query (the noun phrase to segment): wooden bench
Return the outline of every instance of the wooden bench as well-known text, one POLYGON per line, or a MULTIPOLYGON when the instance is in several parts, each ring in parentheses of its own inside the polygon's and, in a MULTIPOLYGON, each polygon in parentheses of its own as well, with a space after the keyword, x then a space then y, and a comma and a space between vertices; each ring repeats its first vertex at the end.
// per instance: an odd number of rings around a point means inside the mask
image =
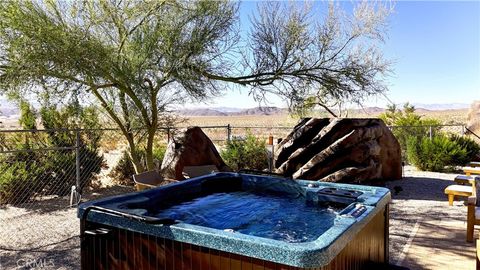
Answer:
POLYGON ((472 186, 468 185, 451 185, 444 189, 445 194, 449 196, 448 197, 449 205, 452 206, 453 205, 454 197, 457 196, 462 196, 467 197, 472 196, 473 188, 472 186))
POLYGON ((472 185, 472 187, 473 187, 475 183, 474 178, 473 176, 462 175, 458 175, 454 178, 454 182, 460 185, 472 185))
POLYGON ((480 167, 476 167, 466 166, 467 167, 463 167, 463 169, 464 173, 468 176, 473 175, 480 175, 480 167))

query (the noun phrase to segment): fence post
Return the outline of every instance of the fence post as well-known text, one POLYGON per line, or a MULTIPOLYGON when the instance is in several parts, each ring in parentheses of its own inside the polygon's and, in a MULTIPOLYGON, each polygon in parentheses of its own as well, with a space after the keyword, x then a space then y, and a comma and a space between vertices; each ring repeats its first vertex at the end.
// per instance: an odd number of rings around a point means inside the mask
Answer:
POLYGON ((230 142, 231 140, 231 127, 229 123, 227 126, 227 141, 230 142))
POLYGON ((433 136, 432 131, 432 126, 429 126, 429 137, 431 141, 433 136))
POLYGON ((274 149, 273 136, 271 135, 269 135, 268 140, 267 147, 271 148, 269 149, 269 158, 269 169, 268 167, 269 172, 271 172, 273 171, 274 163, 274 149))
POLYGON ((82 194, 81 185, 81 181, 80 160, 81 162, 80 153, 81 142, 80 137, 80 129, 76 129, 75 132, 75 156, 76 160, 75 164, 76 174, 76 184, 71 187, 70 202, 70 207, 74 206, 78 206, 81 200, 81 192, 82 194))
POLYGON ((170 141, 170 127, 167 127, 167 145, 170 141))
POLYGON ((80 132, 78 128, 76 131, 76 142, 75 146, 76 154, 76 191, 79 195, 80 194, 82 193, 81 186, 81 181, 80 160, 80 146, 81 148, 80 132))
POLYGON ((462 125, 461 136, 464 136, 465 134, 465 127, 466 126, 462 125))

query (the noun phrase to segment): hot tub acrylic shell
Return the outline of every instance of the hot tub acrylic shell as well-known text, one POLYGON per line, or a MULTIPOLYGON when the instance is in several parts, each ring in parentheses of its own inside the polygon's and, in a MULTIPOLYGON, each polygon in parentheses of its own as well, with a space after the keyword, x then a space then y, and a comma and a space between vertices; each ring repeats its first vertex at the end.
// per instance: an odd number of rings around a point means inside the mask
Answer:
MULTIPOLYGON (((231 173, 216 173, 153 189, 89 202, 79 205, 78 218, 85 217, 81 222, 82 243, 81 247, 82 269, 364 269, 367 265, 388 264, 388 204, 391 196, 387 188, 297 180, 296 181, 273 177, 231 173), (149 224, 149 220, 143 221, 89 208, 88 214, 84 216, 85 209, 93 206, 122 212, 126 212, 118 206, 128 204, 154 204, 162 200, 180 201, 206 193, 228 191, 232 178, 245 189, 269 189, 278 192, 301 192, 312 201, 319 200, 318 191, 327 188, 333 188, 357 191, 363 193, 335 219, 334 225, 314 241, 298 243, 289 243, 282 241, 184 223, 149 224), (363 210, 359 215, 355 215, 355 206, 360 206, 363 210)), ((137 208, 126 211, 136 217, 144 217, 143 212, 137 208)))

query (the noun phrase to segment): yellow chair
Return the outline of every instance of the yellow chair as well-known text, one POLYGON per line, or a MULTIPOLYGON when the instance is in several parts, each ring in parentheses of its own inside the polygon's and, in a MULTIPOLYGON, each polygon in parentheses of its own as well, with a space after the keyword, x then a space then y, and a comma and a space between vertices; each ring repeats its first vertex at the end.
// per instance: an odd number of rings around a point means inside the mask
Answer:
POLYGON ((448 197, 449 205, 451 206, 453 205, 454 197, 456 196, 460 196, 467 197, 472 196, 473 192, 473 187, 470 185, 451 185, 447 187, 446 187, 444 191, 444 192, 448 197))
POLYGON ((469 162, 468 166, 471 167, 480 167, 480 162, 471 161, 473 162, 469 162))
POLYGON ((480 175, 480 167, 475 167, 467 166, 462 168, 466 176, 467 174, 467 176, 474 175, 480 175))
POLYGON ((474 177, 472 176, 462 175, 458 175, 454 178, 454 182, 460 185, 469 185, 474 186, 474 177))

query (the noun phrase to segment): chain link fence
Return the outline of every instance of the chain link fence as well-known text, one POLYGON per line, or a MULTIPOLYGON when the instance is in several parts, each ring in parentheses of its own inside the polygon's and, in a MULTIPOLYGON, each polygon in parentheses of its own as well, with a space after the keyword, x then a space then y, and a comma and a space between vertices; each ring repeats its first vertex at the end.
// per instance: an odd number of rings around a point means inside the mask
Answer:
MULTIPOLYGON (((128 178, 133 174, 133 169, 126 160, 127 143, 120 131, 115 129, 89 130, 0 130, 0 269, 30 269, 34 268, 51 269, 79 269, 79 223, 77 218, 75 205, 81 197, 85 201, 135 191, 128 178)), ((167 129, 159 129, 155 139, 157 147, 165 146, 168 138, 167 129)), ((136 141, 141 143, 147 134, 139 129, 135 134, 136 141)))
MULTIPOLYGON (((56 130, 0 130, 0 269, 29 269, 41 266, 45 269, 79 269, 79 224, 76 214, 75 204, 79 198, 72 189, 80 193, 83 201, 135 191, 130 178, 134 171, 126 160, 128 145, 121 132, 115 129, 95 129, 74 130, 58 129, 56 130)), ((220 150, 228 140, 244 137, 250 133, 264 140, 273 135, 275 145, 279 138, 285 138, 293 127, 236 126, 227 125, 201 127, 220 150)), ((446 131, 464 135, 465 131, 463 125, 455 126, 415 127, 391 127, 392 132, 421 133, 425 136, 434 136, 435 132, 446 131)), ((155 138, 154 155, 159 166, 169 138, 176 130, 172 128, 159 128, 155 138)), ((141 144, 147 136, 141 129, 135 132, 135 139, 141 144)))

